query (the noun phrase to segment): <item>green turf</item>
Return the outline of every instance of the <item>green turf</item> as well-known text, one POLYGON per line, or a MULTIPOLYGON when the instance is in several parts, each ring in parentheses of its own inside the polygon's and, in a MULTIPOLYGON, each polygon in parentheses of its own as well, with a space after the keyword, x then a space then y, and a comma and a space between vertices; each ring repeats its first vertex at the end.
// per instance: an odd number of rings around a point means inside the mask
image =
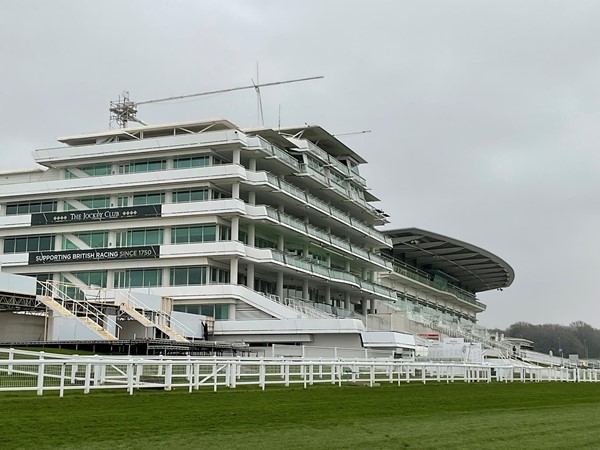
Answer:
POLYGON ((253 388, 187 393, 186 389, 167 392, 160 390, 136 391, 132 397, 121 391, 95 391, 88 395, 70 392, 62 399, 52 392, 37 398, 34 393, 0 393, 1 434, 0 448, 155 449, 229 448, 310 449, 341 448, 375 449, 402 448, 477 449, 496 448, 501 449, 600 448, 600 384, 518 383, 466 384, 461 382, 452 384, 383 385, 379 387, 318 385, 307 389, 275 387, 263 391, 253 388))

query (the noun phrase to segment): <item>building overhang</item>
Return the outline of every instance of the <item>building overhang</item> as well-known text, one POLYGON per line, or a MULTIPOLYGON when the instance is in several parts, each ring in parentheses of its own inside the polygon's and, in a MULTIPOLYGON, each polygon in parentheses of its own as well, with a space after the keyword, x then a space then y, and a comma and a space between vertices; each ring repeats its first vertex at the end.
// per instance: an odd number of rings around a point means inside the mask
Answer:
POLYGON ((432 274, 438 273, 452 283, 458 283, 462 288, 474 293, 495 289, 500 289, 510 286, 514 279, 514 271, 511 266, 499 257, 485 250, 471 244, 452 238, 417 228, 407 228, 381 231, 392 239, 393 245, 392 253, 395 258, 432 274))
POLYGON ((239 127, 225 119, 214 119, 211 120, 180 122, 156 125, 147 125, 89 133, 58 138, 57 140, 62 143, 73 146, 95 144, 100 140, 118 137, 127 140, 146 138, 152 138, 187 133, 200 133, 206 131, 238 130, 239 127))
POLYGON ((300 127, 291 127, 278 130, 281 134, 286 135, 300 139, 305 139, 313 143, 328 153, 338 158, 342 156, 350 156, 356 163, 363 164, 368 162, 331 134, 319 126, 309 125, 300 127))

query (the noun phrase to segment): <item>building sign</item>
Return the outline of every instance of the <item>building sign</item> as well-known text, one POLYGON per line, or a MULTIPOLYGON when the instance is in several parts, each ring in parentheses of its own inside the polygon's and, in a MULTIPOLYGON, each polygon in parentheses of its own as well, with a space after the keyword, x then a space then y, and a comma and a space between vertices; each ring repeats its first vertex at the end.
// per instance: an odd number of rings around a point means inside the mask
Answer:
POLYGON ((68 211, 48 213, 35 213, 31 215, 31 225, 47 225, 69 223, 78 223, 93 222, 110 221, 130 219, 137 219, 161 216, 161 205, 146 205, 142 206, 113 208, 68 211))
POLYGON ((136 259, 146 259, 159 258, 160 254, 160 246, 141 246, 137 247, 106 248, 96 249, 85 249, 58 251, 53 251, 33 252, 29 253, 29 265, 66 263, 95 262, 136 259))

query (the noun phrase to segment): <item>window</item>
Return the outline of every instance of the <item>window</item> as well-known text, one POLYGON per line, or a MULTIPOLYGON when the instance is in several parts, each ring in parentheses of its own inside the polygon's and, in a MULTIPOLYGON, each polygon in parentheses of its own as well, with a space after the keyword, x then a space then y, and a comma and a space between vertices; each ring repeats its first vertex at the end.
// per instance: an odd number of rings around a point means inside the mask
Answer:
MULTIPOLYGON (((92 232, 88 233, 79 233, 74 235, 82 241, 91 248, 104 248, 108 247, 108 232, 92 232)), ((63 237, 63 244, 62 246, 63 250, 69 250, 81 248, 78 245, 74 243, 66 237, 63 237)))
POLYGON ((140 246, 153 245, 159 245, 163 243, 163 229, 141 229, 139 230, 130 230, 118 233, 116 237, 116 246, 119 247, 140 246))
MULTIPOLYGON (((92 209, 96 209, 109 208, 110 206, 110 197, 88 197, 90 198, 74 199, 87 207, 92 209)), ((65 211, 77 210, 78 208, 70 204, 68 200, 66 200, 64 206, 65 211)))
POLYGON ((80 280, 87 286, 93 286, 91 285, 102 287, 106 287, 107 271, 90 271, 86 272, 73 272, 72 274, 80 280))
POLYGON ((184 158, 178 158, 173 161, 173 169, 179 169, 197 167, 202 167, 210 165, 210 156, 206 155, 201 156, 196 156, 184 158))
POLYGON ((115 272, 114 287, 117 288, 142 287, 153 287, 161 285, 162 277, 162 269, 135 269, 133 270, 128 270, 119 272, 115 272))
POLYGON ((222 269, 214 267, 210 267, 210 275, 211 275, 210 279, 211 283, 229 283, 230 278, 229 277, 229 270, 227 269, 222 269))
POLYGON ((55 240, 54 236, 46 235, 44 236, 33 236, 25 237, 5 238, 4 243, 4 253, 19 253, 54 250, 54 246, 55 240))
POLYGON ((207 268, 202 266, 198 266, 194 267, 186 267, 170 268, 170 286, 187 285, 201 285, 206 284, 206 276, 207 268))
POLYGON ((176 311, 185 312, 191 314, 198 314, 206 316, 212 317, 216 320, 227 320, 229 317, 229 304, 204 304, 202 305, 175 305, 173 309, 176 311))
POLYGON ((44 212, 51 212, 56 211, 56 201, 40 201, 38 202, 14 203, 6 204, 6 215, 11 215, 30 214, 44 212))
MULTIPOLYGON (((137 194, 133 196, 132 206, 138 206, 156 204, 160 204, 164 203, 164 193, 146 193, 144 194, 137 194)), ((127 206, 126 204, 122 206, 127 206)))
POLYGON ((112 166, 107 164, 97 164, 93 165, 85 166, 72 169, 67 169, 66 174, 67 179, 79 178, 76 172, 78 170, 83 172, 89 176, 99 176, 110 175, 112 171, 112 166))
POLYGON ((216 225, 203 225, 205 226, 185 227, 172 228, 171 241, 172 244, 192 243, 205 242, 212 242, 216 240, 216 225))
POLYGON ((223 225, 219 225, 219 240, 222 241, 230 241, 231 239, 231 228, 227 226, 223 225))
POLYGON ((255 238, 255 246, 259 248, 269 248, 274 249, 278 246, 273 242, 269 240, 261 238, 257 236, 255 238))
POLYGON ((209 192, 208 188, 204 188, 206 189, 195 190, 177 191, 173 192, 173 202, 176 203, 193 202, 200 201, 204 201, 209 199, 209 192))
POLYGON ((133 162, 119 166, 119 173, 123 174, 130 173, 140 173, 158 171, 166 169, 166 160, 152 160, 150 161, 143 161, 133 162))

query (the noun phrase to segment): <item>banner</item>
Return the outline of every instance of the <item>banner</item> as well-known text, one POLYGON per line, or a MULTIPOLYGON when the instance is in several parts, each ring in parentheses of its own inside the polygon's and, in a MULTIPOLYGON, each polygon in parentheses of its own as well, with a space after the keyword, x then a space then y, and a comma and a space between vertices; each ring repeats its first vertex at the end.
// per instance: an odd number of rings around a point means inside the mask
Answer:
POLYGON ((29 265, 86 262, 93 261, 97 262, 108 261, 136 259, 146 259, 159 258, 160 254, 160 246, 141 246, 137 247, 106 248, 96 249, 81 249, 75 250, 53 251, 33 252, 29 253, 29 265))
POLYGON ((161 217, 161 204, 156 205, 148 205, 131 207, 111 208, 83 210, 78 210, 47 213, 35 213, 31 215, 31 225, 48 225, 68 223, 77 223, 96 222, 157 217, 161 217))

